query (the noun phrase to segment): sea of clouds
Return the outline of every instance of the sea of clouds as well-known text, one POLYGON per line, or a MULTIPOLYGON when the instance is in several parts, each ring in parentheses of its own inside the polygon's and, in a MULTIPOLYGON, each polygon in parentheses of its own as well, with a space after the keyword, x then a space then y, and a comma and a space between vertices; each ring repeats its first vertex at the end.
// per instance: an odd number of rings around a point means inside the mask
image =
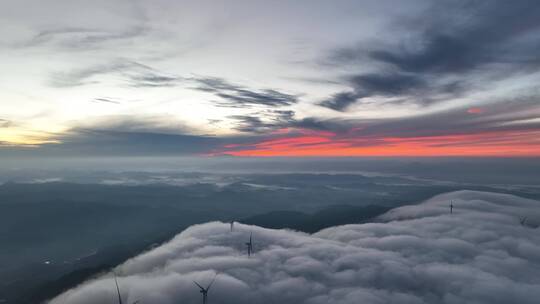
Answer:
MULTIPOLYGON (((228 223, 214 222, 190 227, 166 244, 131 259, 116 268, 121 292, 125 304, 136 302, 157 304, 202 303, 202 298, 193 280, 203 285, 210 283, 217 273, 216 279, 208 294, 208 303, 311 303, 400 303, 453 303, 457 304, 470 303, 540 303, 540 229, 533 228, 540 222, 540 202, 509 195, 483 192, 460 191, 437 196, 421 204, 394 209, 380 217, 376 223, 347 225, 330 228, 311 235, 289 230, 273 230, 236 223, 232 232, 228 223), (245 244, 251 232, 253 236, 255 255, 247 257, 245 244), (449 204, 453 199, 454 212, 450 215, 449 204), (524 225, 520 224, 520 217, 527 217, 524 225)), ((85 283, 51 300, 50 304, 118 303, 113 275, 107 274, 85 283)))

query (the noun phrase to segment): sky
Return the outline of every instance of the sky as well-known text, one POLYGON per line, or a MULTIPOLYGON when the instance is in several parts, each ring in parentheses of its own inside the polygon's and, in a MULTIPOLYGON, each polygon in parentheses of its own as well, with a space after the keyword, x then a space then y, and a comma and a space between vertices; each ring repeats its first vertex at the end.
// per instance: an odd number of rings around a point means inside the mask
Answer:
POLYGON ((214 156, 299 156, 411 156, 540 157, 540 5, 534 0, 496 1, 389 1, 385 0, 293 1, 152 1, 6 0, 0 4, 0 155, 104 156, 177 155, 214 156))

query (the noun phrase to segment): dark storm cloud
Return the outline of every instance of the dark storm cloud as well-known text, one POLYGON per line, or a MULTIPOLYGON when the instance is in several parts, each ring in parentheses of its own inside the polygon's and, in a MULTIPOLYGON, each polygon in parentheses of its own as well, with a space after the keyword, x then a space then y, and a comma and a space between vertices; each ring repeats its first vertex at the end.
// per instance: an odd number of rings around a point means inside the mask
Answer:
MULTIPOLYGON (((119 274, 123 298, 129 303, 139 300, 144 303, 200 303, 201 296, 192 280, 208 284, 217 273, 216 280, 209 294, 209 300, 221 303, 304 303, 308 304, 361 303, 407 303, 411 304, 498 303, 535 303, 540 295, 540 238, 536 230, 519 224, 519 218, 526 213, 532 224, 540 221, 539 202, 510 195, 484 192, 460 191, 437 196, 421 204, 394 209, 379 218, 378 223, 358 224, 332 227, 311 235, 288 230, 275 230, 238 224, 232 233, 228 224, 216 222, 192 226, 167 243, 129 260, 115 269, 119 274), (253 233, 255 254, 247 258, 244 242, 253 233), (453 214, 448 211, 451 200, 455 208, 453 214)), ((114 281, 111 275, 104 275, 66 292, 52 300, 51 304, 61 303, 80 304, 106 302, 115 297, 114 281)))
MULTIPOLYGON (((347 83, 351 86, 351 90, 337 94, 322 102, 321 105, 340 111, 346 110, 349 105, 358 102, 363 102, 366 97, 379 96, 386 97, 401 96, 414 99, 415 103, 426 104, 441 100, 441 94, 447 98, 474 88, 467 84, 473 80, 482 81, 483 77, 490 81, 508 77, 517 72, 525 73, 537 71, 540 63, 540 57, 537 51, 540 44, 538 37, 540 33, 540 8, 534 0, 521 0, 517 1, 483 1, 439 2, 416 19, 399 21, 399 28, 405 29, 408 40, 398 39, 398 43, 372 43, 373 47, 362 47, 336 50, 330 57, 330 61, 336 64, 376 63, 376 72, 358 74, 348 78, 347 83), (455 81, 456 76, 461 81, 455 81)), ((399 31, 397 25, 394 30, 399 31)))
POLYGON ((273 107, 288 106, 298 102, 298 96, 285 93, 272 89, 253 90, 229 82, 221 78, 209 77, 205 78, 197 78, 191 79, 199 85, 194 89, 215 94, 215 96, 220 97, 220 100, 215 102, 218 106, 238 108, 243 108, 255 106, 264 106, 273 107))
POLYGON ((183 78, 173 75, 168 75, 147 65, 126 59, 119 58, 106 64, 93 66, 87 68, 74 70, 67 72, 57 72, 53 74, 49 82, 52 87, 75 87, 103 82, 100 78, 109 75, 113 75, 118 76, 124 80, 126 85, 133 87, 168 87, 177 85, 183 78))

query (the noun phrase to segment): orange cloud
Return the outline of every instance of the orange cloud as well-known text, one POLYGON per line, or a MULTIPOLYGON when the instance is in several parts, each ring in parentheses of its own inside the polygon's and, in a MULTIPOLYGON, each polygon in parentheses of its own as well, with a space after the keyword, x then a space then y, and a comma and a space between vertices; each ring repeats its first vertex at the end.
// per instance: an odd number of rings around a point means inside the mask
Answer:
POLYGON ((467 111, 467 113, 472 114, 482 114, 484 111, 484 109, 477 107, 472 107, 474 108, 469 108, 467 111))
POLYGON ((252 144, 229 146, 214 154, 223 155, 262 157, 285 156, 295 157, 304 156, 325 156, 330 157, 349 156, 423 156, 427 157, 442 156, 480 156, 503 157, 535 157, 540 156, 540 131, 532 130, 528 131, 495 131, 472 134, 418 137, 396 137, 364 138, 360 137, 352 138, 342 138, 328 132, 314 133, 307 135, 300 134, 295 136, 266 140, 252 144))

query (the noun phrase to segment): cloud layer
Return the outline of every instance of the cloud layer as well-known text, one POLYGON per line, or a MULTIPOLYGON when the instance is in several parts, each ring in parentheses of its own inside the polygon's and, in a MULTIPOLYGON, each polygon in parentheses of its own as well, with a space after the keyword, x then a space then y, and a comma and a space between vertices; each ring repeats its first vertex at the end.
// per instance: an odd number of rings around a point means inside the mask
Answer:
POLYGON ((404 38, 399 38, 394 42, 370 43, 368 47, 364 46, 338 49, 330 55, 330 61, 334 64, 354 65, 361 61, 365 65, 375 65, 374 71, 354 74, 346 78, 351 90, 337 93, 321 103, 325 107, 344 112, 351 104, 371 102, 369 97, 376 97, 378 102, 401 103, 405 102, 423 105, 428 105, 436 102, 447 101, 492 84, 498 80, 514 77, 516 73, 533 73, 538 70, 540 59, 537 54, 538 40, 531 37, 537 37, 540 26, 540 9, 535 1, 527 0, 509 1, 500 1, 480 2, 476 1, 446 2, 437 2, 419 16, 406 20, 399 20, 392 30, 404 32, 404 38))
POLYGON ((200 91, 212 93, 222 100, 214 102, 219 106, 223 107, 242 108, 249 108, 255 106, 262 106, 273 107, 288 106, 298 102, 298 97, 294 95, 285 93, 272 89, 253 90, 234 84, 230 83, 224 79, 212 77, 202 78, 192 78, 198 85, 195 89, 200 91))
POLYGON ((148 116, 167 116, 192 130, 187 135, 203 135, 199 138, 166 137, 160 122, 145 125, 146 135, 112 134, 110 148, 98 149, 95 155, 140 155, 141 146, 153 146, 152 155, 170 154, 170 148, 181 144, 183 149, 172 149, 173 154, 217 154, 284 156, 365 156, 369 155, 490 156, 540 156, 540 146, 537 139, 540 128, 540 59, 538 55, 540 31, 540 9, 535 0, 400 1, 340 0, 335 3, 319 0, 276 3, 243 0, 232 3, 213 0, 194 3, 188 1, 136 2, 127 0, 109 1, 86 1, 58 0, 47 6, 36 0, 0 2, 0 36, 0 63, 11 72, 0 75, 3 87, 0 93, 0 154, 19 154, 32 146, 37 154, 49 153, 53 144, 57 155, 82 156, 73 145, 85 145, 83 155, 93 155, 89 148, 96 137, 78 131, 91 121, 124 116, 136 123, 148 116), (286 135, 281 130, 297 128, 313 133, 319 131, 332 132, 336 136, 325 136, 317 147, 312 147, 293 132, 286 135), (285 150, 258 149, 276 138, 276 131, 297 145, 282 146, 285 150), (226 146, 247 142, 245 149, 230 150, 226 146), (356 148, 372 144, 369 152, 356 148), (422 146, 409 143, 423 141, 422 146))
MULTIPOLYGON (((377 223, 339 226, 311 235, 285 230, 273 230, 238 224, 231 233, 228 224, 216 222, 193 226, 180 234, 168 243, 136 257, 117 267, 120 286, 125 302, 130 303, 139 300, 143 303, 201 303, 201 295, 192 280, 207 285, 217 273, 217 280, 209 293, 209 303, 491 303, 535 303, 540 296, 540 237, 534 227, 540 220, 539 202, 509 195, 481 192, 461 191, 437 196, 421 204, 394 209, 381 217, 377 223), (255 255, 250 258, 246 257, 244 244, 252 231, 254 240, 255 255), (527 225, 520 225, 519 218, 527 215, 527 225), (451 200, 455 206, 453 215, 448 211, 451 200)), ((105 275, 66 292, 49 303, 112 303, 116 297, 113 279, 110 275, 105 275)))

